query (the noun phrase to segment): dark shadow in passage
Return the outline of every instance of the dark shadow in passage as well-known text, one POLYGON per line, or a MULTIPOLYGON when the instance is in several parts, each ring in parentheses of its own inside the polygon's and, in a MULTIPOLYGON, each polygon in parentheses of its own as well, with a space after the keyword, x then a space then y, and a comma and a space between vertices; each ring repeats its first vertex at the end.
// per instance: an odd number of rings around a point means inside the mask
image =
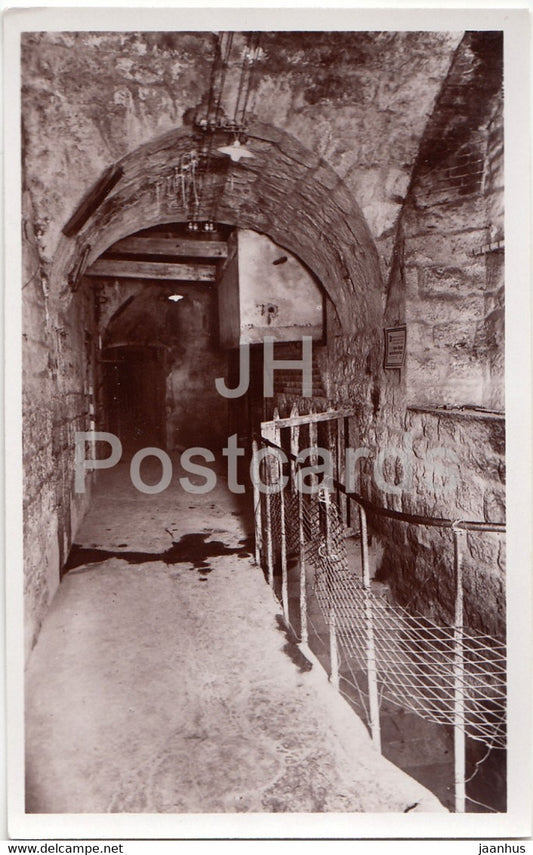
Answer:
POLYGON ((90 564, 99 563, 112 558, 124 559, 129 565, 136 565, 148 562, 160 561, 168 565, 183 563, 192 564, 194 569, 204 572, 210 572, 208 559, 221 556, 236 555, 241 558, 250 557, 253 546, 249 537, 241 540, 238 547, 230 547, 218 540, 207 540, 209 533, 189 533, 184 535, 177 541, 173 541, 171 546, 167 550, 158 553, 152 552, 109 550, 83 547, 78 544, 73 544, 65 566, 65 573, 75 568, 90 564))

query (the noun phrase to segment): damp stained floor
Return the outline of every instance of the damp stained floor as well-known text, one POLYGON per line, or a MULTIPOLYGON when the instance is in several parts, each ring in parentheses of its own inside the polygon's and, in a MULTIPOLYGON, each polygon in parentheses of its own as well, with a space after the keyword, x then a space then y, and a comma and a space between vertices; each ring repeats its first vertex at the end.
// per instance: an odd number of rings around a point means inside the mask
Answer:
POLYGON ((64 576, 29 661, 26 694, 26 812, 39 813, 354 812, 444 811, 432 793, 375 752, 363 724, 327 681, 324 671, 304 658, 283 623, 278 605, 251 556, 250 499, 230 494, 220 476, 215 490, 205 496, 183 492, 176 473, 170 488, 157 495, 141 494, 130 484, 127 465, 100 474, 88 514, 81 527, 64 576))
POLYGON ((185 534, 177 540, 173 540, 171 546, 166 550, 159 552, 127 551, 125 543, 119 544, 117 550, 107 550, 93 546, 85 547, 78 543, 73 544, 64 568, 66 572, 81 566, 88 566, 88 570, 92 565, 111 558, 119 558, 129 564, 138 565, 152 561, 162 561, 166 566, 186 563, 206 574, 213 571, 209 564, 209 559, 215 558, 225 555, 238 555, 242 557, 250 557, 253 542, 250 537, 243 538, 236 547, 230 547, 221 541, 209 539, 209 533, 205 531, 185 534))

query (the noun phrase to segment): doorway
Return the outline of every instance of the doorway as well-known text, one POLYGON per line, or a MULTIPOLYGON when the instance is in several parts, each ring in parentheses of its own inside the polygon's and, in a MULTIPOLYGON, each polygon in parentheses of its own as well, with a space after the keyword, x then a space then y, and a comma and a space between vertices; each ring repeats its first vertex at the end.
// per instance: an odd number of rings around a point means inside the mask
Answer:
POLYGON ((110 346, 103 351, 103 372, 104 404, 107 415, 107 430, 119 437, 122 444, 124 456, 130 457, 142 448, 150 446, 164 449, 166 445, 165 438, 165 348, 157 345, 144 346, 134 345, 110 346))

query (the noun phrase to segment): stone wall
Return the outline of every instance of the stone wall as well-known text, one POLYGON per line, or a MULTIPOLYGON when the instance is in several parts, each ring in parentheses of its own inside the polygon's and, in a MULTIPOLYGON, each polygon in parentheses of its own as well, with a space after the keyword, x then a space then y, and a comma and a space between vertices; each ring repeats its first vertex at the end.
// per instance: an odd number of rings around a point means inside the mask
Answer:
MULTIPOLYGON (((388 489, 375 483, 375 471, 369 466, 363 467, 363 480, 365 492, 372 495, 376 504, 407 513, 458 520, 505 522, 505 425, 502 418, 475 412, 432 411, 412 408, 406 412, 404 431, 378 430, 376 435, 386 437, 386 442, 378 441, 378 447, 391 449, 391 455, 383 464, 383 480, 393 485, 388 489), (396 455, 397 447, 405 454, 396 455)), ((455 588, 453 556, 453 539, 451 531, 386 520, 373 516, 372 527, 382 546, 380 565, 376 577, 389 583, 398 601, 440 622, 452 623, 455 588)), ((505 537, 501 534, 470 532, 466 537, 464 569, 465 625, 471 630, 505 638, 505 537)))
MULTIPOLYGON (((366 362, 360 358, 358 340, 330 333, 328 348, 314 350, 317 361, 328 380, 329 396, 320 408, 345 406, 354 408, 356 414, 351 423, 349 441, 352 448, 363 449, 365 454, 356 468, 355 489, 378 507, 427 517, 505 523, 505 421, 503 416, 481 411, 406 406, 405 380, 382 373, 381 384, 370 354, 366 362), (356 397, 355 390, 362 390, 361 374, 369 376, 367 392, 356 397)), ((369 510, 368 519, 371 537, 377 541, 377 564, 372 568, 377 579, 388 583, 397 602, 444 624, 453 624, 455 589, 453 539, 451 531, 386 519, 369 510)), ((505 535, 472 531, 467 536, 464 563, 464 597, 465 625, 470 630, 505 639, 505 535)), ((279 397, 287 414, 292 399, 286 394, 279 397)), ((308 402, 302 401, 302 412, 308 402)))
MULTIPOLYGON (((365 435, 372 446, 392 449, 387 479, 394 487, 389 491, 376 487, 371 466, 363 467, 364 492, 374 497, 376 504, 413 514, 501 523, 505 521, 505 443, 503 351, 503 204, 502 41, 500 33, 465 34, 426 129, 404 209, 399 219, 383 326, 407 323, 407 355, 405 371, 382 371, 382 383, 374 391, 375 409, 368 417, 365 435), (394 449, 406 450, 411 470, 408 478, 394 449), (444 463, 435 471, 435 450, 445 449, 444 463)), ((381 543, 378 577, 388 580, 398 600, 440 620, 452 620, 454 591, 452 538, 449 532, 385 521, 375 516, 371 523, 381 543)), ((505 637, 505 544, 503 535, 472 533, 468 534, 465 573, 465 620, 470 629, 505 637)))
POLYGON ((395 226, 408 189, 419 143, 461 34, 440 32, 380 32, 376 33, 286 33, 266 34, 263 43, 265 53, 252 106, 264 121, 271 122, 302 141, 332 166, 360 205, 379 251, 384 277, 388 272, 395 226))
POLYGON ((502 411, 504 404, 503 347, 503 142, 502 55, 503 41, 500 34, 468 34, 458 50, 423 139, 419 158, 402 218, 396 248, 401 260, 401 275, 405 293, 405 315, 409 339, 406 373, 408 399, 412 404, 482 406, 502 411))
POLYGON ((25 621, 25 649, 27 654, 34 643, 43 617, 59 583, 60 573, 76 530, 87 508, 89 494, 74 494, 74 432, 89 430, 94 372, 95 325, 94 308, 90 294, 83 294, 65 310, 50 295, 48 280, 41 266, 31 216, 24 218, 23 229, 27 251, 24 258, 23 307, 23 406, 25 621))
MULTIPOLYGON (((426 128, 403 209, 396 225, 396 237, 389 271, 383 327, 407 322, 407 364, 403 371, 383 371, 383 339, 363 342, 360 336, 345 334, 330 303, 327 314, 327 348, 316 351, 330 406, 355 408, 350 440, 352 448, 365 448, 371 456, 360 464, 359 491, 380 507, 425 516, 501 523, 505 521, 505 423, 503 417, 503 253, 497 243, 503 239, 503 136, 501 82, 501 34, 465 34, 426 128), (381 452, 380 481, 376 483, 374 466, 381 452)), ((377 576, 389 583, 397 600, 441 622, 452 623, 455 591, 452 532, 387 520, 370 513, 370 529, 379 542, 377 576)), ((505 540, 502 534, 469 533, 465 561, 465 622, 471 630, 505 637, 505 540)), ((285 414, 295 396, 280 396, 285 414)))

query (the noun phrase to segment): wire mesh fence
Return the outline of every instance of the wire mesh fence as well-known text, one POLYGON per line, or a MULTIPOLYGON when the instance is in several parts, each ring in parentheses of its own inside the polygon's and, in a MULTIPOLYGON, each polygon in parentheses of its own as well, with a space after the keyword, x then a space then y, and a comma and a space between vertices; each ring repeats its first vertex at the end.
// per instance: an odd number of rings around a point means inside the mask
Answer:
MULTIPOLYGON (((345 651, 362 670, 367 667, 368 644, 373 640, 376 674, 382 696, 427 719, 442 724, 456 725, 455 697, 457 689, 457 634, 454 626, 441 626, 388 601, 364 586, 360 573, 349 566, 344 529, 336 503, 325 499, 324 494, 300 496, 285 491, 286 547, 289 558, 300 558, 299 513, 303 514, 304 560, 313 567, 313 590, 325 621, 329 620, 331 609, 335 614, 337 635, 345 651)), ((506 645, 491 637, 462 631, 462 653, 463 665, 461 681, 464 698, 464 728, 467 735, 492 747, 505 748, 506 682, 506 645)), ((281 493, 270 496, 273 544, 278 566, 281 561, 281 493)))
MULTIPOLYGON (((328 491, 305 493, 289 488, 258 497, 261 525, 259 559, 269 570, 270 581, 279 580, 279 594, 288 623, 296 621, 301 640, 307 643, 307 614, 310 598, 318 605, 321 621, 329 636, 330 680, 339 687, 339 657, 347 663, 361 698, 361 708, 379 748, 379 706, 384 699, 431 722, 452 727, 456 734, 456 805, 465 804, 464 740, 466 735, 491 749, 504 749, 506 744, 506 651, 504 643, 488 635, 465 631, 458 613, 454 625, 440 625, 375 593, 364 570, 365 556, 358 562, 348 555, 345 516, 328 491), (298 605, 295 613, 294 592, 289 606, 288 585, 296 586, 298 605)), ((364 511, 359 543, 362 553, 367 547, 364 511)), ((269 480, 276 484, 276 476, 270 470, 269 480)))

